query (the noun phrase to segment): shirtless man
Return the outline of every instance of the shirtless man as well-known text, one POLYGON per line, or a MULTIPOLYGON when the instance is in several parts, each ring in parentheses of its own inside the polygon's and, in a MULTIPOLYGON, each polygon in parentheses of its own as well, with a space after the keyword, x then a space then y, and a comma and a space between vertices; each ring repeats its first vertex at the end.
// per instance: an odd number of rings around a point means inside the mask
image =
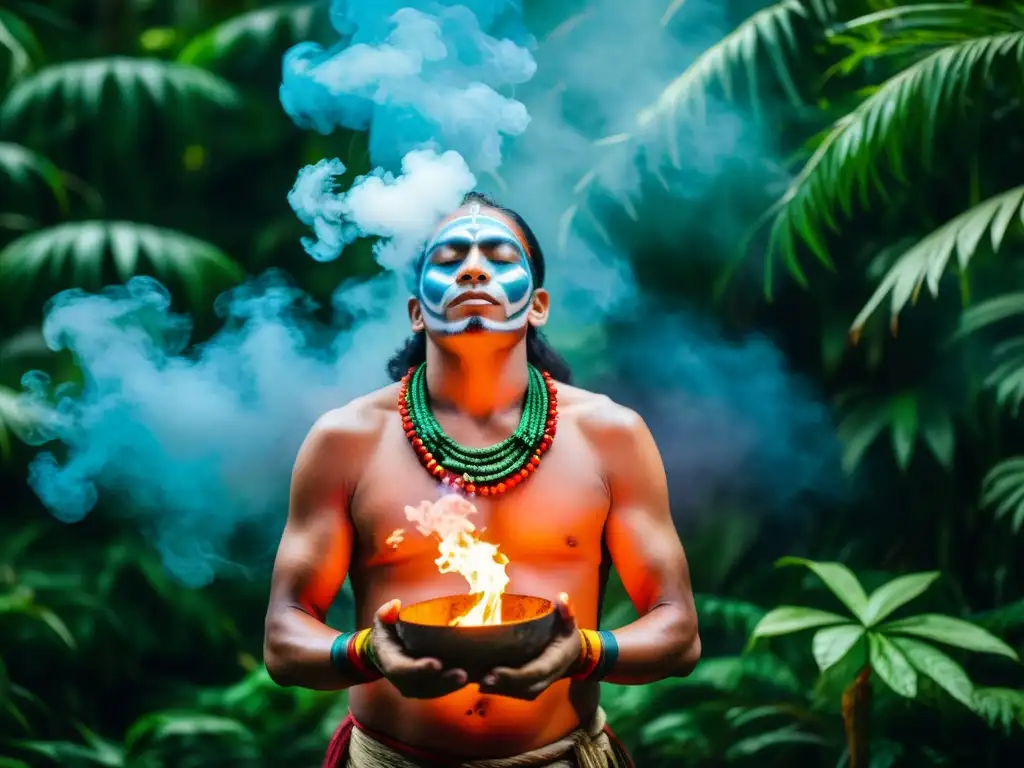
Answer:
POLYGON ((686 558, 670 515, 665 469, 648 428, 638 414, 603 397, 568 385, 569 369, 538 335, 549 314, 542 250, 522 217, 475 193, 438 227, 418 266, 418 292, 407 304, 414 336, 388 365, 396 383, 326 414, 313 427, 299 453, 292 478, 289 514, 274 569, 265 634, 265 664, 275 682, 321 690, 348 689, 351 714, 333 739, 325 766, 416 766, 524 756, 519 765, 629 765, 628 757, 603 725, 598 680, 633 686, 692 672, 701 650, 686 558), (478 683, 468 683, 465 671, 406 655, 394 627, 400 605, 467 591, 463 577, 438 572, 436 542, 411 531, 397 548, 389 538, 396 529, 409 527, 404 510, 457 485, 475 506, 475 522, 510 560, 508 592, 546 597, 557 603, 558 632, 542 655, 520 669, 495 669, 478 683), (482 468, 462 472, 457 450, 438 447, 441 438, 472 449, 501 444, 539 407, 544 406, 535 440, 500 484, 482 468), (614 565, 641 618, 625 627, 596 633, 608 566, 614 565), (342 635, 324 624, 325 616, 347 575, 352 579, 359 635, 342 635), (413 408, 417 391, 429 414, 413 408), (439 429, 430 436, 428 416, 439 429))

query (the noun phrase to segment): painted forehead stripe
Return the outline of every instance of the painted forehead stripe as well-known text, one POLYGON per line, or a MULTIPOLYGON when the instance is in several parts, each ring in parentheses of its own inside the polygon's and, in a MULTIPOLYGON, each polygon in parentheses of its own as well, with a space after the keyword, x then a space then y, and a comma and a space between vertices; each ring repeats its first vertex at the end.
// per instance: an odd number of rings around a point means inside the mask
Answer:
POLYGON ((426 249, 428 253, 445 242, 474 242, 484 239, 504 239, 515 243, 529 257, 531 256, 529 248, 523 237, 506 222, 499 218, 479 214, 479 205, 475 204, 470 208, 469 215, 460 216, 447 222, 429 243, 426 249))

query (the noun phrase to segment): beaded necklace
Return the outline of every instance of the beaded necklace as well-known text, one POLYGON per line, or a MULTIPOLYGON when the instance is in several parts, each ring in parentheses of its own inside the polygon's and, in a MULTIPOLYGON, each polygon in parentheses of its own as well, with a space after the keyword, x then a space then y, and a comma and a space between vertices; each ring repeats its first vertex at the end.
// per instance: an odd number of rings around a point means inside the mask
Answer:
POLYGON ((549 373, 540 371, 532 365, 528 365, 528 384, 519 426, 511 436, 498 444, 483 448, 466 448, 447 436, 431 412, 426 381, 426 363, 410 369, 401 382, 398 406, 406 436, 426 470, 439 480, 472 495, 490 496, 502 494, 529 478, 539 465, 543 454, 551 447, 557 428, 557 389, 549 373))

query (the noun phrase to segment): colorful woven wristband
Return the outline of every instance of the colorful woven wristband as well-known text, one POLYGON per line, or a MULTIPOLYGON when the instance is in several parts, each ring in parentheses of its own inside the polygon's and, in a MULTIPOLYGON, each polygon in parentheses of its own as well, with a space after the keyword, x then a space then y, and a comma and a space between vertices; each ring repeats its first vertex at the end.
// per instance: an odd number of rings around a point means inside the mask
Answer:
POLYGON ((579 631, 581 647, 579 659, 571 675, 572 679, 597 681, 602 679, 608 675, 617 663, 619 651, 617 642, 611 632, 582 629, 579 631))
POLYGON ((331 661, 334 667, 344 675, 362 683, 375 681, 382 677, 371 640, 371 630, 365 629, 357 632, 349 632, 340 634, 334 641, 331 648, 331 661))

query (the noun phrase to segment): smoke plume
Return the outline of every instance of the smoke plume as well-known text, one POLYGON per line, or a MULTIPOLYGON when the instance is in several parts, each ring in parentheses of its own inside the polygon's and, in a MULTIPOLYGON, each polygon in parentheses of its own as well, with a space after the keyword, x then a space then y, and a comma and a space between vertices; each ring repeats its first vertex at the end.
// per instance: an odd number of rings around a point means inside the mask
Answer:
POLYGON ((658 24, 667 4, 660 0, 597 0, 537 40, 526 30, 520 0, 462 0, 455 2, 333 0, 330 12, 337 45, 299 44, 284 56, 280 103, 299 128, 326 133, 338 128, 368 130, 373 173, 348 181, 343 162, 329 157, 299 171, 287 201, 310 232, 301 247, 319 262, 346 258, 346 248, 357 238, 375 236, 379 276, 338 287, 333 300, 340 322, 327 328, 313 319, 311 301, 282 274, 272 272, 226 294, 216 304, 224 328, 202 344, 190 344, 191 321, 171 312, 167 290, 146 278, 93 295, 71 290, 52 299, 43 326, 50 347, 72 351, 85 376, 80 389, 55 391, 40 373, 25 377, 30 398, 57 403, 56 417, 30 438, 56 447, 40 454, 30 468, 30 484, 55 516, 70 523, 82 519, 101 499, 114 499, 151 534, 172 573, 187 583, 201 584, 237 566, 236 541, 255 534, 271 552, 283 524, 291 462, 304 435, 318 415, 386 382, 383 363, 408 332, 405 310, 407 268, 436 222, 471 189, 482 188, 525 215, 546 249, 554 309, 549 338, 577 364, 579 384, 597 386, 641 411, 659 439, 679 515, 716 501, 730 487, 768 510, 788 507, 806 492, 830 492, 835 445, 827 411, 789 372, 781 353, 764 337, 723 339, 710 322, 666 310, 643 291, 615 240, 584 235, 579 223, 588 215, 579 189, 591 183, 630 210, 639 199, 644 175, 656 174, 681 208, 703 198, 728 161, 770 162, 756 132, 739 113, 719 106, 714 129, 671 136, 638 128, 637 114, 701 52, 729 31, 720 0, 688 1, 667 31, 658 24), (610 320, 619 329, 601 347, 610 320))

